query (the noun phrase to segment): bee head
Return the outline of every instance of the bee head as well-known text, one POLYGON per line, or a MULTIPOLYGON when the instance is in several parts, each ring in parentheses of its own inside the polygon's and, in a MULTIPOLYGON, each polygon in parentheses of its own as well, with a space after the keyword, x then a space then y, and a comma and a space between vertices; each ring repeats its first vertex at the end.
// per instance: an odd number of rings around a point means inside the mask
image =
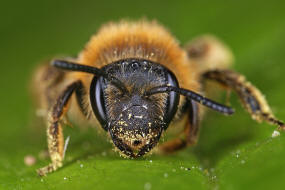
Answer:
POLYGON ((147 60, 133 59, 125 59, 107 65, 100 69, 93 67, 62 60, 55 60, 52 65, 58 68, 73 71, 77 71, 89 73, 94 75, 93 79, 90 86, 90 102, 94 113, 104 129, 109 132, 114 144, 125 156, 132 157, 137 157, 142 156, 149 151, 157 144, 162 133, 166 129, 176 113, 179 101, 179 95, 185 96, 188 100, 192 100, 197 102, 212 109, 227 115, 233 114, 234 110, 227 106, 218 103, 190 90, 179 88, 177 80, 174 74, 162 65, 147 60))
POLYGON ((105 130, 109 132, 115 146, 125 155, 131 157, 139 157, 150 151, 159 141, 162 131, 166 129, 176 112, 179 100, 179 96, 175 92, 155 94, 150 96, 145 95, 146 92, 155 87, 163 85, 167 85, 178 86, 177 80, 173 74, 165 68, 158 64, 145 60, 130 59, 119 61, 108 65, 103 68, 103 71, 120 81, 115 84, 103 77, 97 77, 95 76, 91 84, 90 93, 91 103, 96 116, 105 130))

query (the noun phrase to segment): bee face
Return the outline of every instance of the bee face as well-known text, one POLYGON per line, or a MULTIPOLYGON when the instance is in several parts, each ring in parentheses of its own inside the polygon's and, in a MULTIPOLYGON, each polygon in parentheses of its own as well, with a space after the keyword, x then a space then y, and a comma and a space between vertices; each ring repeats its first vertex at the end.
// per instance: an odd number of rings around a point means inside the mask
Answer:
POLYGON ((118 117, 114 121, 110 122, 109 131, 113 141, 116 147, 120 149, 125 155, 132 157, 136 157, 141 156, 150 151, 152 147, 156 145, 160 137, 161 133, 163 129, 163 122, 160 118, 156 116, 155 108, 148 108, 148 106, 137 104, 132 104, 135 102, 131 99, 130 106, 121 112, 118 117))
POLYGON ((109 132, 115 146, 125 155, 131 157, 139 157, 150 151, 157 143, 161 135, 162 131, 166 129, 173 117, 177 109, 179 97, 175 92, 157 94, 150 96, 146 96, 145 93, 154 87, 160 86, 168 84, 178 86, 177 80, 173 74, 165 68, 158 64, 145 60, 129 59, 120 61, 108 65, 103 68, 105 72, 111 75, 123 83, 128 92, 123 92, 118 87, 102 77, 94 77, 90 89, 90 93, 91 103, 94 113, 101 123, 102 127, 109 132))

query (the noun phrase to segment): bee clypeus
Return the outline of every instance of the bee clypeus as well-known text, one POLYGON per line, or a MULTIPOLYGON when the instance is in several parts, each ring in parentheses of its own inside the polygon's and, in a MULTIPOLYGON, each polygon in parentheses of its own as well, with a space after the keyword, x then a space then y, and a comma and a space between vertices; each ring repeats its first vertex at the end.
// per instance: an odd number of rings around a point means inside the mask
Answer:
POLYGON ((198 37, 186 45, 185 48, 181 48, 176 40, 166 29, 155 22, 144 21, 132 22, 122 21, 118 23, 110 23, 102 27, 97 34, 93 36, 84 49, 77 58, 55 59, 48 65, 44 65, 37 70, 35 82, 41 102, 41 109, 46 110, 48 149, 51 160, 51 164, 38 170, 39 175, 45 175, 56 170, 62 166, 64 155, 64 139, 62 125, 67 118, 67 113, 72 112, 71 117, 82 117, 94 125, 100 125, 109 135, 116 149, 125 157, 134 158, 145 155, 155 147, 160 152, 169 153, 196 143, 199 131, 199 122, 202 118, 204 106, 229 116, 235 112, 232 108, 218 103, 203 96, 203 81, 208 80, 214 81, 220 84, 228 90, 236 92, 244 107, 250 114, 254 120, 259 122, 264 121, 277 125, 279 130, 285 128, 283 123, 274 117, 265 99, 259 90, 251 84, 240 74, 229 69, 233 59, 230 50, 216 38, 209 36, 198 37), (177 138, 157 145, 162 134, 166 131, 168 127, 177 125, 177 121, 184 126, 177 138))

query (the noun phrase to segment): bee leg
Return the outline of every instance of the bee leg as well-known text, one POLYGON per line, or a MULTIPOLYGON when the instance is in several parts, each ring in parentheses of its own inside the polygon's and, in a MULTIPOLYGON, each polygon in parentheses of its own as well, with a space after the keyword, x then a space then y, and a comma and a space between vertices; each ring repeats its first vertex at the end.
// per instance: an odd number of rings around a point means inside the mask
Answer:
POLYGON ((80 82, 78 85, 78 86, 75 92, 76 94, 76 99, 81 112, 85 117, 88 121, 91 118, 92 114, 92 110, 89 109, 89 108, 84 101, 86 98, 87 100, 86 95, 87 95, 85 86, 80 82))
POLYGON ((161 153, 163 154, 167 154, 177 151, 186 147, 187 145, 186 140, 185 142, 185 138, 182 138, 184 137, 180 135, 180 136, 176 138, 166 142, 162 144, 158 147, 158 153, 161 154, 161 153))
POLYGON ((270 124, 277 125, 279 130, 285 130, 285 126, 283 122, 279 120, 273 115, 269 106, 265 98, 259 90, 249 82, 245 78, 244 76, 236 72, 229 70, 211 70, 203 73, 203 78, 213 80, 219 83, 225 87, 237 93, 240 99, 242 104, 246 110, 250 113, 251 117, 258 122, 266 121, 270 124))
POLYGON ((192 145, 196 144, 198 138, 200 126, 199 119, 199 108, 198 104, 194 101, 193 100, 189 100, 188 103, 190 104, 189 107, 188 116, 188 121, 186 124, 185 130, 184 131, 186 139, 187 145, 192 145))
POLYGON ((188 119, 185 125, 185 126, 184 130, 180 136, 170 141, 166 142, 159 146, 159 152, 166 153, 170 153, 184 148, 191 145, 196 144, 198 137, 200 125, 199 124, 199 108, 196 102, 192 101, 194 100, 190 100, 186 102, 187 109, 186 110, 188 115, 188 119))
POLYGON ((52 172, 56 170, 60 167, 62 166, 63 157, 64 153, 64 141, 61 123, 65 113, 67 112, 68 108, 68 103, 72 94, 78 87, 81 83, 80 81, 76 81, 68 86, 59 97, 56 102, 51 108, 51 110, 48 116, 47 123, 47 128, 48 148, 49 152, 52 163, 45 167, 38 169, 37 171, 40 176, 44 176, 48 173, 52 172))

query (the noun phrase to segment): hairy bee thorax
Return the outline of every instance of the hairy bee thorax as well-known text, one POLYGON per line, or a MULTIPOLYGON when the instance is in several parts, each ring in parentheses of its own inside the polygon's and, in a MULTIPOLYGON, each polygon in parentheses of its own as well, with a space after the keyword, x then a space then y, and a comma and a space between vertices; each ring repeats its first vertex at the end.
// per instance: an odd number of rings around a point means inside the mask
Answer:
MULTIPOLYGON (((161 25, 154 21, 150 22, 143 20, 136 22, 131 22, 123 21, 116 23, 110 23, 103 26, 91 39, 79 56, 78 61, 84 64, 101 68, 111 63, 132 58, 147 60, 160 64, 172 71, 177 78, 180 86, 197 91, 200 91, 200 84, 198 83, 197 66, 189 61, 187 54, 180 46, 177 40, 161 25), (187 72, 187 75, 183 74, 187 72)), ((78 77, 82 77, 81 72, 78 77)))

